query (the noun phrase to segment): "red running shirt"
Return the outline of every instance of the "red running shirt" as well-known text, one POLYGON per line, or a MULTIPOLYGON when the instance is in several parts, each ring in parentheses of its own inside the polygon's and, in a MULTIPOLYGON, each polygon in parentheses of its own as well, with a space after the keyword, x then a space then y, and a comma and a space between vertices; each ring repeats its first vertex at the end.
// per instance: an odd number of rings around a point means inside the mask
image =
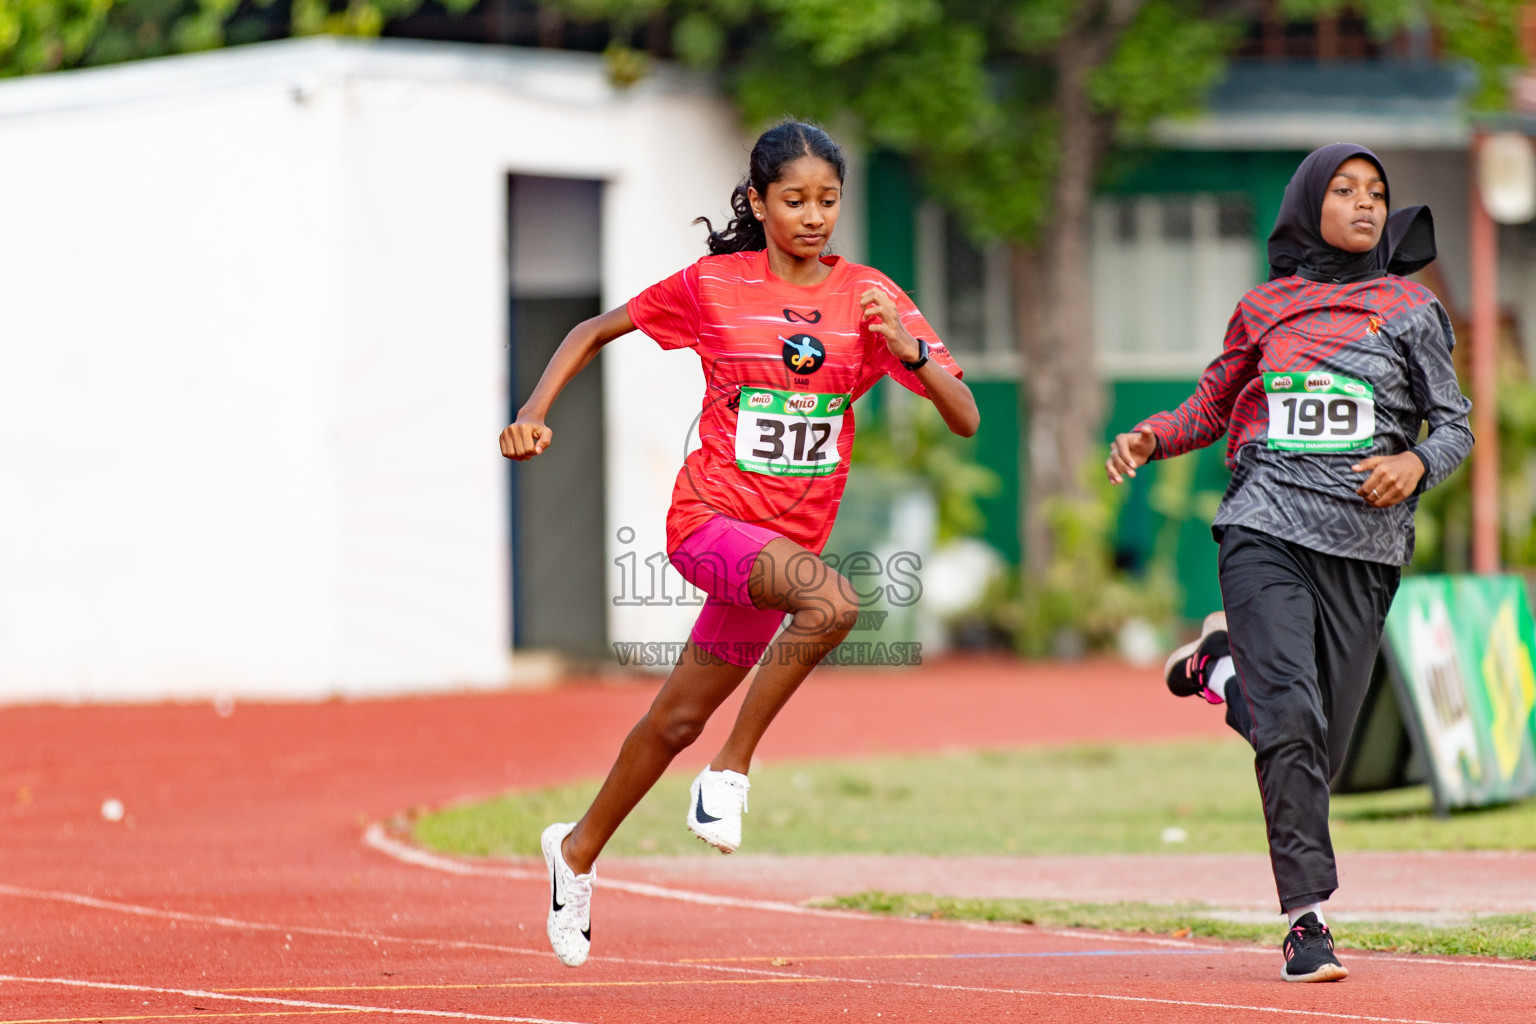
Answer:
POLYGON ((822 258, 832 272, 817 286, 796 286, 771 274, 765 250, 708 256, 635 296, 626 307, 632 323, 665 349, 695 348, 701 359, 706 389, 698 426, 701 447, 689 454, 677 478, 667 519, 667 549, 673 552, 687 536, 717 514, 766 527, 819 554, 829 537, 844 489, 855 430, 851 403, 887 374, 917 395, 928 396, 920 381, 891 354, 884 340, 866 328, 858 297, 872 285, 892 295, 906 330, 929 344, 931 360, 958 379, 963 373, 911 300, 880 271, 835 257, 822 258))

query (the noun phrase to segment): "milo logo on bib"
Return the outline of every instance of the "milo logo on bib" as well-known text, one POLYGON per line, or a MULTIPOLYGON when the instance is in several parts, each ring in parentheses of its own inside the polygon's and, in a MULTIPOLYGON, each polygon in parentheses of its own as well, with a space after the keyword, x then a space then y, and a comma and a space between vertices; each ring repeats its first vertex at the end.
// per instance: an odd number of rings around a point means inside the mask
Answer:
POLYGON ((735 439, 735 454, 738 468, 747 472, 779 476, 820 476, 832 474, 840 464, 838 445, 844 417, 852 398, 851 394, 806 393, 764 388, 742 387, 735 439))
POLYGON ((1316 372, 1305 375, 1302 381, 1303 393, 1294 391, 1295 378, 1302 375, 1291 373, 1266 373, 1262 375, 1268 402, 1269 418, 1267 446, 1271 449, 1305 453, 1336 453, 1371 447, 1375 434, 1374 389, 1370 384, 1331 373, 1316 372))

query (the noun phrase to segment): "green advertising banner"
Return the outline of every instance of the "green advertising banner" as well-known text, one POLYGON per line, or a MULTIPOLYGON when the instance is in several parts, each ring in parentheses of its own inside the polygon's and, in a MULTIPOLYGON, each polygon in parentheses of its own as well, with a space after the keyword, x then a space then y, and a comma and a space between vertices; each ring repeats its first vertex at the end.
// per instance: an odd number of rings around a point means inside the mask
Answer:
POLYGON ((1417 576, 1404 579, 1387 620, 1385 648, 1397 704, 1421 767, 1432 785, 1438 811, 1511 801, 1536 794, 1536 670, 1531 659, 1536 648, 1536 629, 1524 580, 1517 576, 1417 576))

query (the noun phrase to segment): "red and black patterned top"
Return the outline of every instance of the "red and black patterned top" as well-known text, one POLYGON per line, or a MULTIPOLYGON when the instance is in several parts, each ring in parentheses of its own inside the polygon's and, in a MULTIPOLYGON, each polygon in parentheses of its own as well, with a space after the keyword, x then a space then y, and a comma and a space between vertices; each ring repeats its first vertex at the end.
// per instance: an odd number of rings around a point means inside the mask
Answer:
POLYGON ((1389 564, 1405 564, 1412 558, 1416 497, 1387 508, 1373 508, 1355 493, 1366 475, 1349 469, 1362 458, 1412 451, 1426 464, 1419 492, 1443 481, 1469 453, 1473 439, 1467 423, 1470 402, 1461 394, 1450 356, 1455 338, 1445 309, 1425 286, 1391 274, 1370 280, 1345 284, 1322 283, 1292 275, 1270 281, 1246 292, 1229 323, 1222 353, 1206 368, 1193 395, 1172 412, 1159 413, 1140 424, 1157 436, 1156 458, 1170 458, 1228 437, 1227 463, 1234 475, 1212 524, 1217 536, 1226 525, 1242 525, 1325 553, 1389 564), (1428 421, 1429 437, 1416 444, 1423 422, 1428 421))

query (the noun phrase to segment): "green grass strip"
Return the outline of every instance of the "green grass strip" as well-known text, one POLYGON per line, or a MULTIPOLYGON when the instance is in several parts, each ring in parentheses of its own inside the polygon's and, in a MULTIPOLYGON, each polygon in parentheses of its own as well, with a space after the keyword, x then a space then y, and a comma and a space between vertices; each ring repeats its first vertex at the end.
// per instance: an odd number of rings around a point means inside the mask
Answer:
MULTIPOLYGON (((1197 905, 1161 905, 1137 903, 1096 904, 1049 900, 1005 899, 961 899, 918 894, 867 892, 826 901, 823 905, 897 916, 1018 923, 1057 928, 1071 927, 1183 937, 1194 936, 1280 946, 1286 929, 1277 914, 1275 924, 1235 922, 1211 916, 1213 908, 1197 905)), ((1477 956, 1536 961, 1536 915, 1480 916, 1464 924, 1440 926, 1387 922, 1329 923, 1339 948, 1403 953, 1477 956)))
MULTIPOLYGON (((1192 742, 1100 745, 772 764, 754 770, 743 852, 800 855, 894 853, 939 855, 1264 852, 1267 848, 1250 748, 1235 738, 1192 742)), ((1335 798, 1330 821, 1334 845, 1340 850, 1536 850, 1536 801, 1436 818, 1426 787, 1335 798)), ((574 821, 585 811, 599 785, 592 782, 519 793, 428 814, 415 823, 415 839, 431 848, 460 855, 536 856, 540 831, 552 821, 574 821)), ((691 772, 665 775, 616 833, 607 855, 714 855, 687 832, 683 824, 691 772)))

